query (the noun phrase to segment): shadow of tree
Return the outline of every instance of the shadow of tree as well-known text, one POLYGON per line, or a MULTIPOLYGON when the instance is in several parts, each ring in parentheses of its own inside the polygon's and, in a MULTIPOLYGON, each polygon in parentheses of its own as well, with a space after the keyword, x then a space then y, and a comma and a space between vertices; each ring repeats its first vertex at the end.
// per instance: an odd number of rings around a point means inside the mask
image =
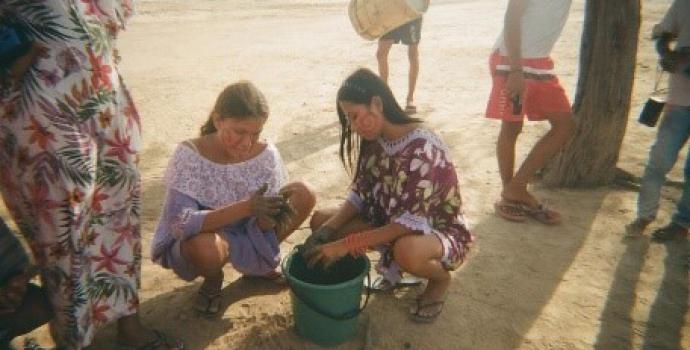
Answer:
POLYGON ((637 298, 636 289, 649 246, 649 241, 644 237, 627 237, 621 242, 626 245, 626 250, 617 265, 613 281, 609 290, 604 309, 600 318, 602 324, 600 328, 594 348, 602 350, 615 349, 630 349, 633 345, 633 335, 635 331, 633 321, 632 314, 637 298))
POLYGON ((327 147, 339 142, 340 138, 340 125, 338 121, 335 121, 322 126, 302 131, 298 136, 292 137, 277 143, 276 146, 278 148, 285 163, 290 163, 304 158, 312 154, 320 151, 327 147), (305 142, 306 139, 310 142, 305 142))
POLYGON ((689 344, 682 344, 682 331, 688 310, 689 284, 688 269, 689 257, 688 236, 680 240, 665 243, 667 255, 664 261, 664 275, 662 283, 650 312, 646 331, 644 335, 643 349, 680 349, 689 344))

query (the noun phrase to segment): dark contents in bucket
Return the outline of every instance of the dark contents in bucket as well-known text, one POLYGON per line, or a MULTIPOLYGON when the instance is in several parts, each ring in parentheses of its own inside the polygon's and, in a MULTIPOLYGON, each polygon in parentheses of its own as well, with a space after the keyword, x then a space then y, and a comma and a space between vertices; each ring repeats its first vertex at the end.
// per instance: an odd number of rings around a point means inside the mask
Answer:
POLYGON ((300 253, 292 255, 292 260, 289 269, 289 274, 294 278, 303 282, 320 285, 333 285, 349 281, 359 276, 366 267, 366 261, 362 258, 354 258, 348 255, 333 264, 325 271, 320 264, 312 268, 307 267, 306 261, 300 253))

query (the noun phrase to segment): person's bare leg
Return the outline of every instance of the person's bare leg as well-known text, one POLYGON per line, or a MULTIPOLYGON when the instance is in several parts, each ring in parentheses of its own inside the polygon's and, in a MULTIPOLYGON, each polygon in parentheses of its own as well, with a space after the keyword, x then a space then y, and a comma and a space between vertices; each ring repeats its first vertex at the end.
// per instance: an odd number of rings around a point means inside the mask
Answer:
POLYGON ((206 296, 213 296, 220 293, 224 276, 222 268, 227 263, 230 249, 230 243, 222 235, 215 233, 201 233, 181 243, 181 254, 185 260, 195 268, 204 279, 199 291, 206 296))
POLYGON ((546 116, 551 125, 551 129, 540 139, 530 152, 525 160, 512 179, 504 189, 502 193, 503 198, 511 200, 525 203, 530 206, 537 206, 540 202, 528 192, 527 187, 529 182, 539 169, 543 168, 546 164, 566 143, 571 137, 575 128, 575 124, 570 114, 555 114, 546 116))
MULTIPOLYGON (((398 239, 395 243, 393 249, 394 259, 400 266, 402 270, 416 276, 429 279, 425 290, 418 297, 420 306, 433 302, 442 301, 449 286, 451 277, 449 272, 442 265, 441 260, 443 252, 443 248, 439 239, 434 235, 407 235, 398 239)), ((433 307, 424 308, 423 306, 421 310, 415 310, 416 304, 411 312, 417 313, 421 316, 431 316, 439 311, 442 305, 438 304, 433 307)))
POLYGON ((388 56, 391 48, 393 44, 393 40, 378 40, 378 46, 376 54, 378 65, 379 75, 382 80, 387 83, 389 74, 388 56))
POLYGON ((414 106, 414 95, 419 72, 419 68, 420 64, 419 59, 419 43, 415 44, 408 45, 408 56, 410 68, 409 67, 408 84, 408 92, 406 100, 406 106, 414 106))
POLYGON ((499 170, 502 182, 504 188, 510 183, 513 178, 514 173, 515 153, 517 139, 522 130, 523 122, 502 121, 501 127, 497 142, 496 150, 499 170))

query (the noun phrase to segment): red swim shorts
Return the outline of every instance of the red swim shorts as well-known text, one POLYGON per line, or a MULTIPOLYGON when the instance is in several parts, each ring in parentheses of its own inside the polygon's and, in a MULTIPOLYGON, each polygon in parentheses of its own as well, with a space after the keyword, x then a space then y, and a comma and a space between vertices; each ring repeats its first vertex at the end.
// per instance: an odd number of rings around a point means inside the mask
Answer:
POLYGON ((566 114, 571 114, 571 108, 570 103, 557 77, 552 73, 553 62, 549 57, 543 58, 523 59, 522 64, 525 77, 525 87, 520 114, 513 114, 513 104, 508 95, 505 87, 510 66, 507 57, 501 55, 496 51, 490 56, 490 68, 493 84, 486 112, 486 117, 508 121, 522 121, 526 114, 529 121, 546 120, 546 115, 551 113, 566 114))

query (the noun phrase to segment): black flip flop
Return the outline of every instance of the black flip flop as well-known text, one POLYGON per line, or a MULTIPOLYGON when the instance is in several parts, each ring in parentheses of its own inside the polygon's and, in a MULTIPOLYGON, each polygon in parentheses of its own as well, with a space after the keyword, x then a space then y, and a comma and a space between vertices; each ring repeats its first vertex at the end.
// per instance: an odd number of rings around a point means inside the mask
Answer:
POLYGON ((410 312, 410 319, 415 322, 420 323, 431 323, 435 321, 441 313, 445 304, 445 299, 433 301, 426 302, 422 302, 420 298, 415 299, 416 304, 416 308, 414 312, 410 312), (438 307, 438 310, 429 315, 424 315, 420 314, 421 311, 428 308, 432 308, 433 307, 438 307))
POLYGON ((385 292, 394 290, 400 288, 418 286, 423 283, 424 279, 414 276, 407 276, 402 278, 394 285, 382 276, 379 276, 371 283, 370 287, 365 279, 365 287, 371 292, 385 292))

